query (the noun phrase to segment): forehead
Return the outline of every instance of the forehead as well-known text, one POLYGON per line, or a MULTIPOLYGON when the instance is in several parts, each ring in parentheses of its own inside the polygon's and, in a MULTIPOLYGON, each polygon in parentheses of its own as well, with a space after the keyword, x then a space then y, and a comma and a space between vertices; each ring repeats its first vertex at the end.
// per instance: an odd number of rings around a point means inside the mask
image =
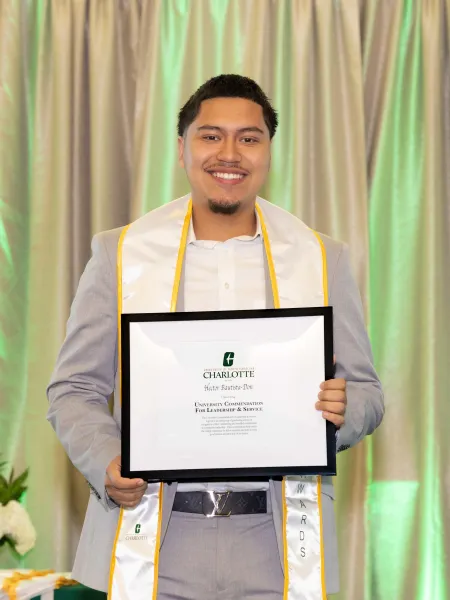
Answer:
POLYGON ((199 113, 193 123, 196 128, 203 125, 208 125, 230 129, 238 129, 246 127, 258 127, 268 132, 264 119, 262 107, 258 104, 250 100, 241 98, 224 98, 220 97, 203 101, 201 104, 199 113))

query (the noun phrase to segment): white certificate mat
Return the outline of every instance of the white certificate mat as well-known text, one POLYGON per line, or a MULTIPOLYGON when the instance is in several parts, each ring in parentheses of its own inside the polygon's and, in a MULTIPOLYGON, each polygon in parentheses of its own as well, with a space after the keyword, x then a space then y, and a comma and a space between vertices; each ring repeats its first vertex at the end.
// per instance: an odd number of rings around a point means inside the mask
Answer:
POLYGON ((321 382, 333 376, 332 308, 323 308, 132 315, 122 316, 122 395, 122 476, 161 480, 200 479, 320 473, 335 473, 335 448, 334 427, 325 421, 315 406, 321 382))

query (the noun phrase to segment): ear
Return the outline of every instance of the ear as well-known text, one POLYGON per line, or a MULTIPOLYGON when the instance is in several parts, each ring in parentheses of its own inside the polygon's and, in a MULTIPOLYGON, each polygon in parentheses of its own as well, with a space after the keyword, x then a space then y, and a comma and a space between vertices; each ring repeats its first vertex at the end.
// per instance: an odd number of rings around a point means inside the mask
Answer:
POLYGON ((185 141, 183 137, 179 136, 178 139, 178 159, 179 165, 183 168, 185 167, 184 160, 184 145, 185 141))

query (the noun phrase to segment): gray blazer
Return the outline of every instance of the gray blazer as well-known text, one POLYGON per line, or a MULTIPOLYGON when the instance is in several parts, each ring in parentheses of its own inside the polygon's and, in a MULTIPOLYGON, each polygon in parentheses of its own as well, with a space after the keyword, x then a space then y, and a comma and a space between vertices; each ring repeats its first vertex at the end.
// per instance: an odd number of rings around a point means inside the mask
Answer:
MULTIPOLYGON (((48 418, 76 468, 83 474, 92 489, 72 576, 87 586, 107 592, 111 552, 118 519, 119 509, 106 497, 104 482, 106 469, 111 460, 121 452, 120 437, 120 409, 116 405, 113 416, 108 406, 108 399, 114 390, 117 366, 117 286, 115 269, 117 244, 121 228, 96 235, 92 242, 93 255, 81 278, 68 321, 66 338, 61 348, 48 390, 49 407, 48 418)), ((380 425, 384 412, 383 396, 380 382, 373 366, 370 346, 364 324, 362 307, 358 290, 351 273, 348 252, 344 244, 322 236, 327 252, 330 305, 334 306, 334 331, 336 362, 336 376, 347 380, 348 405, 345 425, 338 433, 338 452, 356 444, 380 425)), ((337 592, 339 588, 336 535, 333 508, 334 493, 331 477, 323 480, 323 515, 327 593, 337 592)), ((281 558, 283 550, 281 534, 281 483, 271 480, 270 489, 274 520, 281 558)), ((161 543, 163 543, 177 485, 165 485, 161 543)))

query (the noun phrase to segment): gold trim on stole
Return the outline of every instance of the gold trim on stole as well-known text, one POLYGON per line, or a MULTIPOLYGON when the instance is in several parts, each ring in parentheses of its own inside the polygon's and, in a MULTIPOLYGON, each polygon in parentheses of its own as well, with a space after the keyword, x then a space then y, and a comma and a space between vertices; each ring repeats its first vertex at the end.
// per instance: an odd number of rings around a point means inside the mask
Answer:
MULTIPOLYGON (((319 511, 320 533, 321 557, 321 567, 322 589, 322 600, 327 600, 326 589, 325 571, 324 552, 323 521, 322 498, 321 494, 322 488, 322 479, 320 475, 318 478, 318 505, 319 511)), ((313 231, 321 247, 322 259, 322 268, 324 301, 324 305, 328 306, 329 302, 328 291, 328 282, 327 259, 326 250, 322 239, 318 232, 313 231)))
POLYGON ((155 545, 154 568, 154 580, 152 600, 156 600, 157 598, 158 587, 159 567, 159 560, 161 537, 162 522, 162 518, 163 494, 163 485, 164 484, 160 483, 159 495, 158 520, 156 540, 155 545))
POLYGON ((322 239, 319 233, 313 230, 312 230, 318 241, 321 249, 323 270, 322 276, 323 278, 323 286, 324 302, 324 306, 328 306, 329 302, 328 297, 328 280, 327 263, 327 259, 326 250, 322 239))
MULTIPOLYGON (((122 399, 122 377, 121 354, 121 325, 122 303, 122 249, 124 238, 130 226, 129 224, 122 231, 118 241, 116 260, 117 294, 117 334, 118 356, 117 360, 118 382, 118 393, 120 404, 122 399)), ((123 508, 121 507, 114 541, 111 555, 109 577, 108 594, 108 599, 111 599, 113 578, 116 560, 116 549, 120 533, 123 516, 123 508)))
POLYGON ((276 275, 270 243, 265 223, 262 212, 258 204, 256 204, 255 208, 259 217, 261 229, 267 261, 272 291, 274 307, 276 309, 280 308, 280 303, 278 286, 277 282, 276 275))
POLYGON ((288 595, 289 583, 288 553, 287 536, 287 514, 286 491, 285 481, 283 478, 282 485, 282 517, 283 539, 283 551, 284 555, 283 559, 284 571, 284 581, 283 596, 283 600, 287 600, 288 595))
POLYGON ((188 233, 192 214, 192 201, 190 198, 188 205, 187 211, 184 219, 181 236, 176 265, 173 288, 170 308, 170 312, 176 312, 179 289, 183 265, 184 257, 186 249, 188 233))
POLYGON ((321 476, 318 476, 317 481, 318 503, 319 516, 320 530, 320 541, 321 563, 321 569, 322 591, 322 600, 327 600, 326 587, 325 573, 324 550, 323 525, 322 497, 321 495, 322 491, 322 480, 321 476))

